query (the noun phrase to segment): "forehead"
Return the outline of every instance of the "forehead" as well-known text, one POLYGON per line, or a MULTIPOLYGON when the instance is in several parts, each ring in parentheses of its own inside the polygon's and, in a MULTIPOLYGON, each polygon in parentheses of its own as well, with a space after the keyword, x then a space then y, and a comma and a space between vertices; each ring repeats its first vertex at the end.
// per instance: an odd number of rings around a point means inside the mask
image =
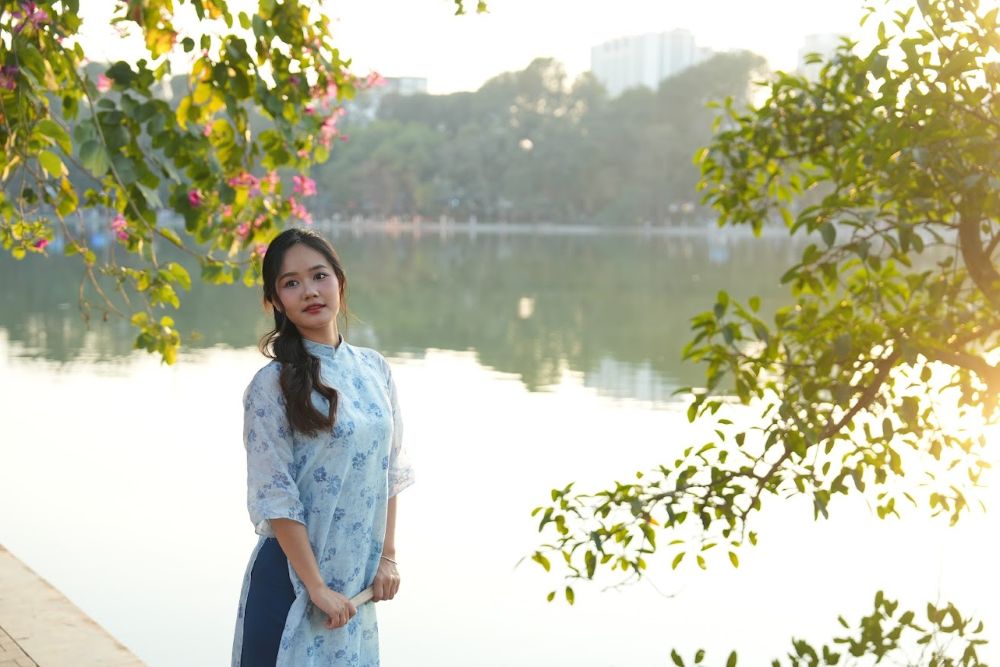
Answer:
POLYGON ((290 272, 301 273, 307 272, 310 268, 321 265, 331 268, 328 261, 323 254, 308 246, 300 243, 296 243, 285 252, 279 272, 279 276, 290 272))

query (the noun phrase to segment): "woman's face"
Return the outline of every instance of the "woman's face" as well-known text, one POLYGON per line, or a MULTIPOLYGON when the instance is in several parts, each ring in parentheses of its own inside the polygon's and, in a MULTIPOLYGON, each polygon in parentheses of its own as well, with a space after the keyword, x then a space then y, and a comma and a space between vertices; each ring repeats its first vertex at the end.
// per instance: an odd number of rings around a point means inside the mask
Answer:
POLYGON ((295 325, 304 338, 335 346, 339 340, 337 321, 340 305, 340 284, 329 262, 323 254, 304 244, 298 242, 285 252, 275 286, 276 301, 273 305, 295 325))

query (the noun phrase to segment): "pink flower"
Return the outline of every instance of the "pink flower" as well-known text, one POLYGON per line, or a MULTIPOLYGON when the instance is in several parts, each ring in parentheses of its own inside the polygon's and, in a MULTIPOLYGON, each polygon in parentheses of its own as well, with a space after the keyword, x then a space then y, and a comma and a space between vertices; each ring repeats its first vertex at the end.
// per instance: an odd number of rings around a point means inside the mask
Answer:
POLYGON ((312 104, 306 104, 303 110, 303 112, 307 115, 311 115, 313 114, 315 110, 312 104))
POLYGON ((256 229, 260 228, 266 220, 266 214, 262 214, 258 215, 253 222, 253 227, 256 229))
POLYGON ((324 120, 320 128, 320 142, 325 148, 329 148, 333 137, 337 136, 338 132, 336 125, 336 119, 335 115, 331 115, 324 120))
POLYGON ((212 133, 212 128, 211 124, 206 124, 202 131, 202 136, 207 137, 209 137, 212 133))
POLYGON ((227 218, 232 217, 233 212, 233 208, 232 205, 227 205, 223 208, 222 212, 222 216, 227 218))
POLYGON ((378 72, 372 71, 367 77, 365 83, 365 87, 371 88, 380 86, 385 85, 386 81, 378 72))
POLYGON ((31 245, 37 250, 43 250, 49 243, 48 239, 43 238, 39 238, 31 245))
POLYGON ((102 93, 106 93, 111 90, 113 85, 113 81, 108 77, 102 73, 98 76, 97 87, 98 91, 102 93))
POLYGON ((312 224, 313 220, 311 215, 306 208, 293 197, 289 197, 289 201, 292 215, 302 220, 307 224, 312 224))
POLYGON ((200 206, 203 200, 202 196, 199 191, 196 189, 189 191, 187 196, 188 202, 191 207, 196 208, 200 206))
POLYGON ((19 70, 17 66, 3 66, 0 70, 0 88, 13 91, 16 87, 16 79, 19 70))
POLYGON ((257 244, 254 249, 254 253, 260 257, 263 258, 266 252, 267 248, 267 244, 257 244))
POLYGON ((293 188, 294 192, 298 193, 305 197, 313 196, 317 194, 316 184, 314 180, 308 177, 296 174, 293 178, 294 187, 293 188))
POLYGON ((27 2, 21 5, 21 10, 13 12, 12 16, 22 21, 15 29, 15 33, 20 33, 30 23, 36 31, 41 24, 49 21, 48 14, 42 9, 38 8, 35 2, 27 2))
POLYGON ((279 177, 276 171, 271 171, 262 179, 262 183, 266 183, 270 186, 269 189, 270 192, 275 192, 277 186, 280 181, 279 177))
POLYGON ((237 235, 242 238, 246 238, 249 233, 250 229, 249 225, 246 223, 241 223, 236 230, 237 235))
POLYGON ((128 236, 127 230, 127 221, 121 213, 118 213, 112 221, 110 226, 119 240, 127 240, 128 236))
POLYGON ((245 188, 249 190, 249 195, 254 196, 260 194, 260 186, 261 180, 248 172, 243 171, 238 175, 229 179, 227 182, 230 187, 237 188, 245 188))

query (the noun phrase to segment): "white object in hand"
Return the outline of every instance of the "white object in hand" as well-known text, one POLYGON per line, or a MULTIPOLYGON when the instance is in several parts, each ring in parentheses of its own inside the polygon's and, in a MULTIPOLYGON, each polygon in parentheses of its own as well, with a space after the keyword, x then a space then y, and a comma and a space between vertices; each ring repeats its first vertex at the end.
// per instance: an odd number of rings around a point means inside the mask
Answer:
POLYGON ((350 601, 356 608, 361 605, 372 600, 373 596, 373 588, 370 586, 351 598, 350 601))

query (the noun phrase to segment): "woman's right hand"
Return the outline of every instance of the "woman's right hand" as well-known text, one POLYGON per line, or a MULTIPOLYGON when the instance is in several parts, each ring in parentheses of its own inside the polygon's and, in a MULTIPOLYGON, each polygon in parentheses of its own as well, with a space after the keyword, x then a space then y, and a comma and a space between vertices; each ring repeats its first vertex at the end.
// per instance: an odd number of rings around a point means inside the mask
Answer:
POLYGON ((310 591, 310 600, 316 607, 327 615, 325 626, 329 629, 344 627, 357 612, 355 607, 348 598, 326 586, 310 591))

